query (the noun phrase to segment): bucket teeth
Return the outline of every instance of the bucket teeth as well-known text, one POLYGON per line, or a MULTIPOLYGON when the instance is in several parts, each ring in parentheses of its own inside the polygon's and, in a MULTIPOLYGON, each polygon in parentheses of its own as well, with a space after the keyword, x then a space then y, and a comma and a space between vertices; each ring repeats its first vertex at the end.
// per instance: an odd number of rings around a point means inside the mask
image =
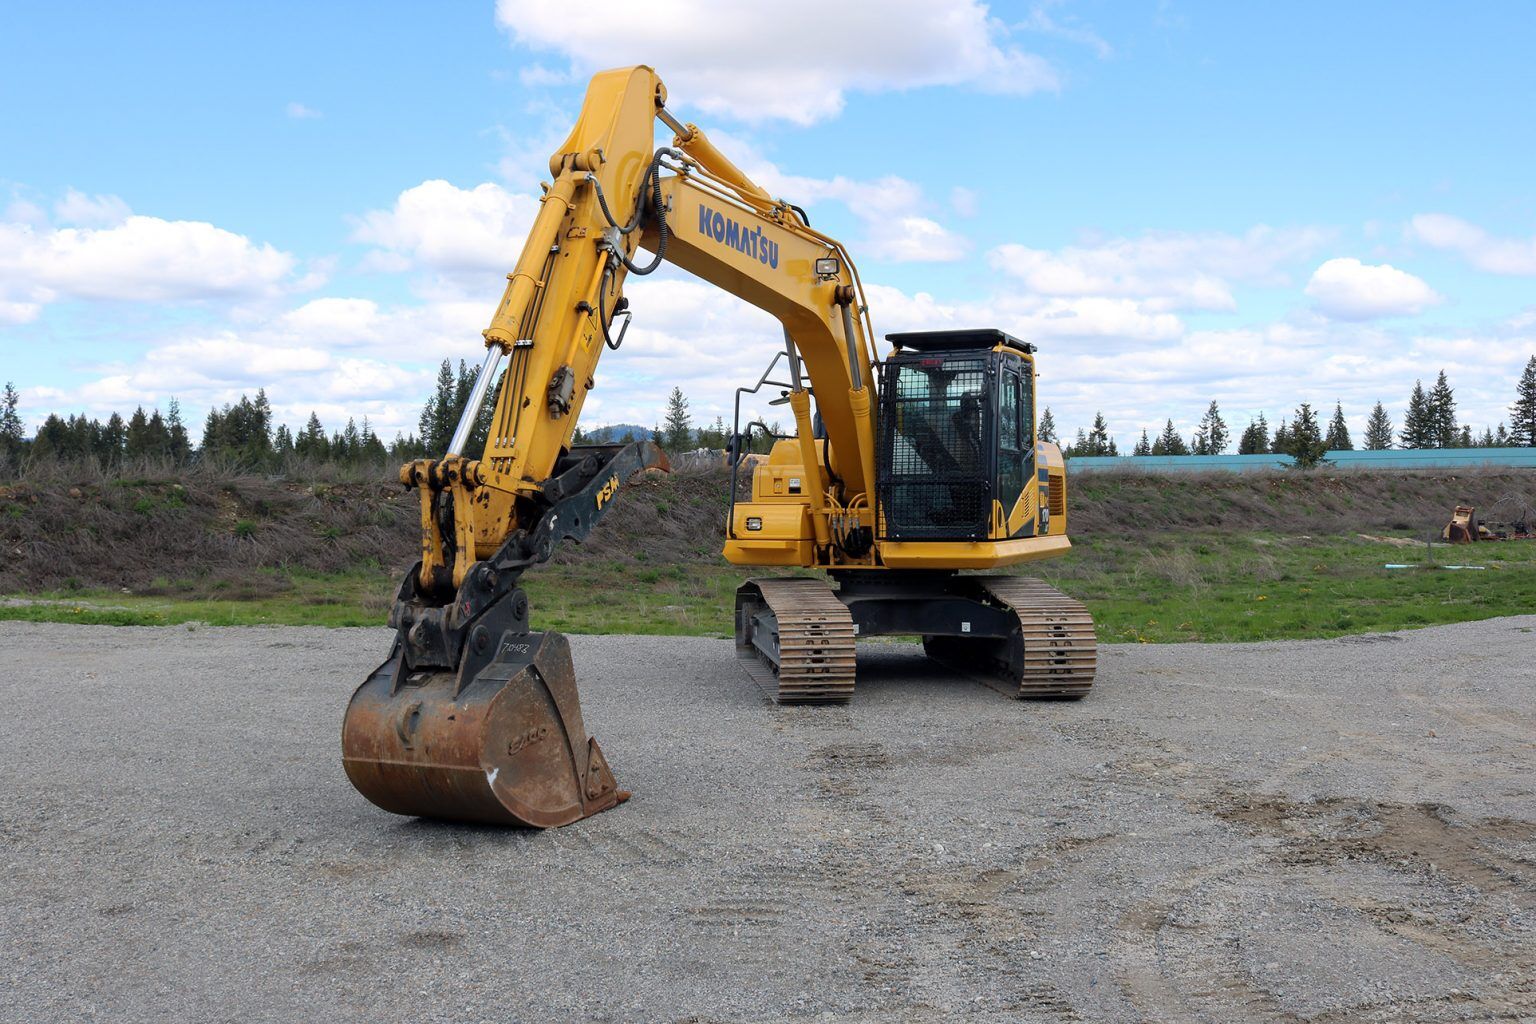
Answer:
POLYGON ((567 824, 614 806, 629 796, 620 790, 596 741, 585 734, 568 641, 562 633, 503 634, 495 657, 460 689, 455 672, 441 671, 411 672, 399 651, 356 690, 342 724, 344 766, 353 785, 375 805, 397 814, 548 828, 567 824))

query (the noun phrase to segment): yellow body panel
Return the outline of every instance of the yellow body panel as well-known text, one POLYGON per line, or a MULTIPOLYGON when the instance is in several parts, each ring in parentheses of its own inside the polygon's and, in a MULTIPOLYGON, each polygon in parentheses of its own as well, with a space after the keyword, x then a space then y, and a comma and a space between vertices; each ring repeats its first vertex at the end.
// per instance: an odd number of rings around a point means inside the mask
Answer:
POLYGON ((808 506, 799 501, 783 502, 738 502, 734 508, 732 538, 727 540, 723 554, 732 564, 790 566, 804 566, 812 563, 814 534, 811 527, 808 506))
POLYGON ((1001 541, 971 542, 939 541, 900 542, 880 542, 879 549, 884 565, 893 569, 990 569, 1061 556, 1072 547, 1066 537, 1037 536, 1001 541))

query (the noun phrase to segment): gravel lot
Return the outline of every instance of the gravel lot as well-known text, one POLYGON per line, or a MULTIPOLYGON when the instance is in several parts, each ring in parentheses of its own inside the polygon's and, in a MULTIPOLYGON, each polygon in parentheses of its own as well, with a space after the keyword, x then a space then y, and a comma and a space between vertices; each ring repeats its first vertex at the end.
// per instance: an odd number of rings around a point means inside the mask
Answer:
POLYGON ((375 809, 350 789, 339 764, 339 723, 348 694, 388 646, 386 630, 117 628, 0 623, 0 694, 10 723, 0 759, 0 1019, 8 1021, 921 1021, 1439 1021, 1536 1019, 1536 615, 1381 636, 1240 646, 1113 647, 1104 652, 1096 693, 1079 704, 1017 704, 977 684, 934 675, 913 646, 866 645, 858 696, 849 708, 776 709, 739 670, 728 640, 575 637, 587 721, 633 801, 565 830, 535 833, 404 820, 375 809))

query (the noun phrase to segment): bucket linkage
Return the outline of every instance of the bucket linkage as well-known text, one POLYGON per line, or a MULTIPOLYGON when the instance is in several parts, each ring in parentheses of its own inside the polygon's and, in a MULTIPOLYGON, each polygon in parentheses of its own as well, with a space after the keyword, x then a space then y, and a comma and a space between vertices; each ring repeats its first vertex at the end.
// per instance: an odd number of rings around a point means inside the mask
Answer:
POLYGON ((556 631, 530 631, 527 595, 517 586, 524 570, 549 558, 560 539, 582 540, 611 504, 596 498, 615 476, 621 481, 648 467, 667 468, 665 453, 648 441, 630 445, 574 447, 542 489, 548 505, 532 528, 515 531, 493 557, 476 563, 449 602, 421 592, 416 565, 403 581, 389 619, 397 634, 390 655, 355 692, 347 708, 342 733, 344 767, 354 787, 377 806, 397 814, 547 828, 568 824, 617 805, 630 795, 619 789, 599 745, 585 731, 568 640, 556 631))

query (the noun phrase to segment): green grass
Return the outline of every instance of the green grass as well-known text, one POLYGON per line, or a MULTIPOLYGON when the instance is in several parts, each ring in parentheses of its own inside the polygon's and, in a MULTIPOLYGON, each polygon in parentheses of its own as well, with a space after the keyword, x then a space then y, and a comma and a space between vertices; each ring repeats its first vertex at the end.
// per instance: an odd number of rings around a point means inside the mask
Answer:
MULTIPOLYGON (((1105 642, 1245 641, 1337 636, 1536 612, 1536 542, 1489 543, 1462 547, 1402 547, 1378 541, 1210 531, 1134 539, 1103 537, 1081 542, 1071 556, 1030 569, 1090 606, 1105 642), (1424 563, 1431 558, 1437 563, 1487 565, 1484 571, 1385 570, 1385 562, 1424 563)), ((339 575, 269 572, 238 593, 179 599, 174 584, 157 587, 160 597, 88 590, 32 595, 33 603, 0 606, 0 619, 127 625, 167 624, 373 626, 383 624, 397 581, 380 569, 339 575)), ((525 577, 536 626, 569 632, 729 636, 735 587, 751 572, 720 562, 677 564, 605 560, 541 567, 525 577)))
POLYGON ((1111 642, 1243 641, 1317 637, 1383 631, 1536 612, 1536 543, 1519 541, 1468 546, 1403 546, 1354 538, 1325 538, 1209 532, 1142 540, 1104 538, 1080 545, 1073 556, 1041 567, 1041 575, 1087 604, 1096 617, 1100 639, 1111 642), (1386 570, 1385 563, 1482 565, 1483 571, 1431 569, 1386 570))
POLYGON ((116 625, 168 625, 197 622, 213 625, 264 625, 375 626, 384 624, 397 581, 380 571, 330 575, 291 572, 263 574, 259 586, 225 596, 177 598, 174 585, 158 585, 154 596, 95 590, 67 590, 17 598, 31 603, 0 605, 0 619, 116 625))

